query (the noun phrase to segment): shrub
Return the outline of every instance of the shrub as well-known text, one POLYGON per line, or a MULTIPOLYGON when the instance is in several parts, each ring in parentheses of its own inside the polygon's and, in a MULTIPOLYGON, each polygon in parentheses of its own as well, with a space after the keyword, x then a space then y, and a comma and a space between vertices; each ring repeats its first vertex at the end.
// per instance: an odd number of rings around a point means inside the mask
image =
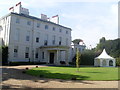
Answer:
POLYGON ((116 58, 116 65, 119 66, 120 66, 120 57, 118 58, 116 58))
POLYGON ((60 64, 66 64, 65 61, 60 61, 60 64))

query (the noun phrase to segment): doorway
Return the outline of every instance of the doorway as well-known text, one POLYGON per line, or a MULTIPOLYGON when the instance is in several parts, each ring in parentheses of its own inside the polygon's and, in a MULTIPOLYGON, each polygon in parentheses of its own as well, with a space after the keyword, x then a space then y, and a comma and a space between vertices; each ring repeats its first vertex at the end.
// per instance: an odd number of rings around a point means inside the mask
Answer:
POLYGON ((50 53, 50 59, 49 63, 52 64, 54 64, 54 53, 50 53))

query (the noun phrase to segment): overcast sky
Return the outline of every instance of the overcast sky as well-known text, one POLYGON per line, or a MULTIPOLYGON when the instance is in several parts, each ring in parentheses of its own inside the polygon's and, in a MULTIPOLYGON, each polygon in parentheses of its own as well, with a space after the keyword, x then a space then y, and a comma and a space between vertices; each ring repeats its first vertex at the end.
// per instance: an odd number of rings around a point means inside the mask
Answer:
MULTIPOLYGON (((41 13, 44 14, 45 14, 49 17, 51 17, 58 14, 60 19, 60 24, 64 26, 70 27, 72 30, 72 40, 77 39, 83 39, 88 48, 91 44, 93 48, 94 47, 99 43, 99 39, 102 37, 104 37, 108 40, 109 39, 114 39, 118 38, 118 0, 21 0, 22 6, 29 9, 31 15, 38 17, 40 17, 41 13)), ((13 6, 20 1, 18 0, 0 0, 0 17, 5 15, 9 13, 9 8, 13 6)))

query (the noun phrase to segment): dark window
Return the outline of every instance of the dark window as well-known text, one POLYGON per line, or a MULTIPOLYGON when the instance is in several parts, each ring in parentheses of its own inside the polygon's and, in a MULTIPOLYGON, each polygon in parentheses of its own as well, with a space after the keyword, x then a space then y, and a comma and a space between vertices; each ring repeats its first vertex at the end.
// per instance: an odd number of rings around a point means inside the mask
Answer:
POLYGON ((26 41, 29 41, 29 36, 26 36, 26 41))
POLYGON ((45 25, 45 29, 48 29, 48 25, 45 25))
POLYGON ((62 32, 62 29, 59 29, 59 32, 62 32))
POLYGON ((59 45, 61 45, 61 41, 59 41, 59 45))
POLYGON ((25 53, 25 58, 29 58, 29 53, 25 53))
POLYGON ((44 43, 44 45, 47 45, 47 40, 45 40, 44 43))
POLYGON ((36 53, 35 57, 38 58, 38 53, 36 53))
POLYGON ((53 27, 53 31, 55 31, 55 27, 53 27))
POLYGON ((37 36, 36 38, 36 42, 39 42, 39 38, 37 36))
POLYGON ((42 52, 42 59, 44 59, 44 52, 42 52))
POLYGON ((66 34, 68 34, 68 31, 66 31, 66 34))

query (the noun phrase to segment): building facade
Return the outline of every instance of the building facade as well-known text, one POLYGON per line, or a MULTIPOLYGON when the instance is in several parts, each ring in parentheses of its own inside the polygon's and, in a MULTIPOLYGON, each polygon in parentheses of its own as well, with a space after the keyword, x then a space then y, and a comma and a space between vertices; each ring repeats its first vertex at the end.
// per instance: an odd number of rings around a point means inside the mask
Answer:
POLYGON ((59 24, 59 17, 57 16, 52 17, 52 19, 51 20, 46 17, 46 15, 41 14, 41 18, 39 18, 32 16, 29 15, 29 10, 22 7, 21 3, 17 3, 15 9, 13 7, 9 9, 12 10, 9 14, 5 16, 0 19, 0 38, 2 39, 3 43, 3 44, 8 46, 8 53, 9 51, 8 57, 8 61, 11 62, 44 62, 52 64, 56 64, 59 65, 60 63, 60 61, 65 61, 67 65, 68 63, 71 59, 71 53, 72 55, 71 48, 71 28, 66 27, 59 24))

